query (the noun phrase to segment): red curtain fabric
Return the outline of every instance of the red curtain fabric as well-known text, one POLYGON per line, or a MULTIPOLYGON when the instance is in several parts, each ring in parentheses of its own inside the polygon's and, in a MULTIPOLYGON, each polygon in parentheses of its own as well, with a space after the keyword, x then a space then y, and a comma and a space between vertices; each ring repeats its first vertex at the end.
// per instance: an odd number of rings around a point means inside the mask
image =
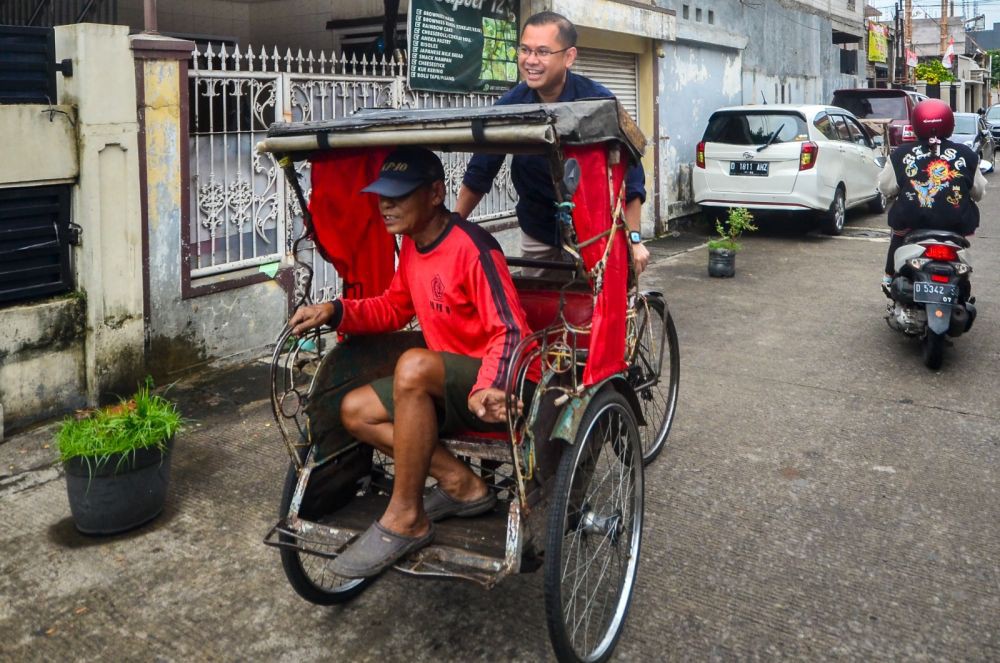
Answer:
MULTIPOLYGON (((592 385, 626 368, 625 353, 628 259, 628 239, 625 233, 618 231, 615 236, 604 274, 603 288, 595 302, 589 355, 583 378, 585 385, 592 385)), ((564 148, 566 159, 575 158, 581 167, 580 184, 574 196, 575 208, 573 212, 578 242, 582 243, 608 230, 626 172, 625 159, 612 166, 610 182, 608 176, 607 145, 591 145, 586 146, 568 146, 564 148)), ((583 248, 582 255, 586 269, 591 269, 604 255, 608 239, 603 238, 583 248)))
POLYGON ((341 150, 320 154, 312 159, 312 190, 309 206, 313 221, 315 240, 324 258, 334 266, 344 283, 343 296, 349 300, 380 295, 388 288, 395 270, 395 239, 386 229, 378 208, 378 196, 360 191, 377 178, 382 164, 390 149, 341 150))

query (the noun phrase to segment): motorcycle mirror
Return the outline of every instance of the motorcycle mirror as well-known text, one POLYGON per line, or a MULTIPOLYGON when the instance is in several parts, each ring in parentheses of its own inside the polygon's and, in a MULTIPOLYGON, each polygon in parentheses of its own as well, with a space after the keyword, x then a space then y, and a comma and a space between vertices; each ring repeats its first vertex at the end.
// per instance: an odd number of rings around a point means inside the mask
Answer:
POLYGON ((983 173, 989 173, 993 171, 994 167, 993 163, 989 161, 980 160, 979 165, 979 170, 983 173))
POLYGON ((571 198, 575 193, 576 189, 578 188, 581 174, 579 163, 574 159, 570 159, 565 162, 564 169, 563 184, 566 196, 571 198))

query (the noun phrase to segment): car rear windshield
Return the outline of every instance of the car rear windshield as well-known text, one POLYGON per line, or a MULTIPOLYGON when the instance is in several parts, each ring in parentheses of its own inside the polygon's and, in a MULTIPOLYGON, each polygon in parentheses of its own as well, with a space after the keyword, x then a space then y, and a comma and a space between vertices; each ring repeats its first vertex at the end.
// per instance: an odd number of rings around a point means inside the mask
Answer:
POLYGON ((776 131, 777 133, 771 143, 798 142, 808 140, 808 132, 804 117, 791 112, 747 111, 725 111, 716 113, 710 119, 704 137, 704 141, 737 145, 757 145, 766 143, 776 131))
POLYGON ((977 116, 964 116, 956 115, 954 133, 969 135, 978 133, 977 124, 977 116))
POLYGON ((857 118, 885 118, 901 120, 908 120, 908 112, 904 95, 883 96, 874 94, 870 95, 851 93, 835 93, 832 105, 851 111, 857 118))

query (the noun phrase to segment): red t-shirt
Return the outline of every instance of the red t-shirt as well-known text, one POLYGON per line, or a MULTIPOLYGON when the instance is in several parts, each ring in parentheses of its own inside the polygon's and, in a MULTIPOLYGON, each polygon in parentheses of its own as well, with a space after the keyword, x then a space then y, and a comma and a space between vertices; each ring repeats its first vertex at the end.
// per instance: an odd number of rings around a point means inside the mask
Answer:
MULTIPOLYGON (((388 289, 381 296, 352 300, 337 300, 331 324, 338 332, 350 334, 382 333, 401 329, 416 315, 429 350, 466 355, 482 360, 478 378, 469 395, 485 388, 505 388, 515 349, 524 337, 531 333, 501 249, 495 238, 476 224, 470 223, 453 214, 441 235, 430 245, 418 248, 409 237, 403 237, 398 268, 388 289)), ((538 364, 534 361, 527 378, 537 382, 539 378, 538 364)))

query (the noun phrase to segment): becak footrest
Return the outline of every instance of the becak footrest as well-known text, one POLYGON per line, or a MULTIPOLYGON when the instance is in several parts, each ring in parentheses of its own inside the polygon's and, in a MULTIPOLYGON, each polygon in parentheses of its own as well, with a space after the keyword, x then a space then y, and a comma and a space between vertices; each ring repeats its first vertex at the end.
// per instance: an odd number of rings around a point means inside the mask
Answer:
MULTIPOLYGON (((413 575, 444 577, 470 580, 490 589, 504 576, 516 571, 507 560, 507 536, 509 503, 501 502, 492 512, 471 518, 452 518, 435 524, 436 533, 433 543, 400 560, 393 569, 413 575)), ((265 545, 294 549, 301 553, 332 559, 337 557, 383 513, 388 503, 388 497, 380 495, 358 496, 336 512, 315 522, 296 518, 287 518, 278 522, 264 539, 265 545)))

